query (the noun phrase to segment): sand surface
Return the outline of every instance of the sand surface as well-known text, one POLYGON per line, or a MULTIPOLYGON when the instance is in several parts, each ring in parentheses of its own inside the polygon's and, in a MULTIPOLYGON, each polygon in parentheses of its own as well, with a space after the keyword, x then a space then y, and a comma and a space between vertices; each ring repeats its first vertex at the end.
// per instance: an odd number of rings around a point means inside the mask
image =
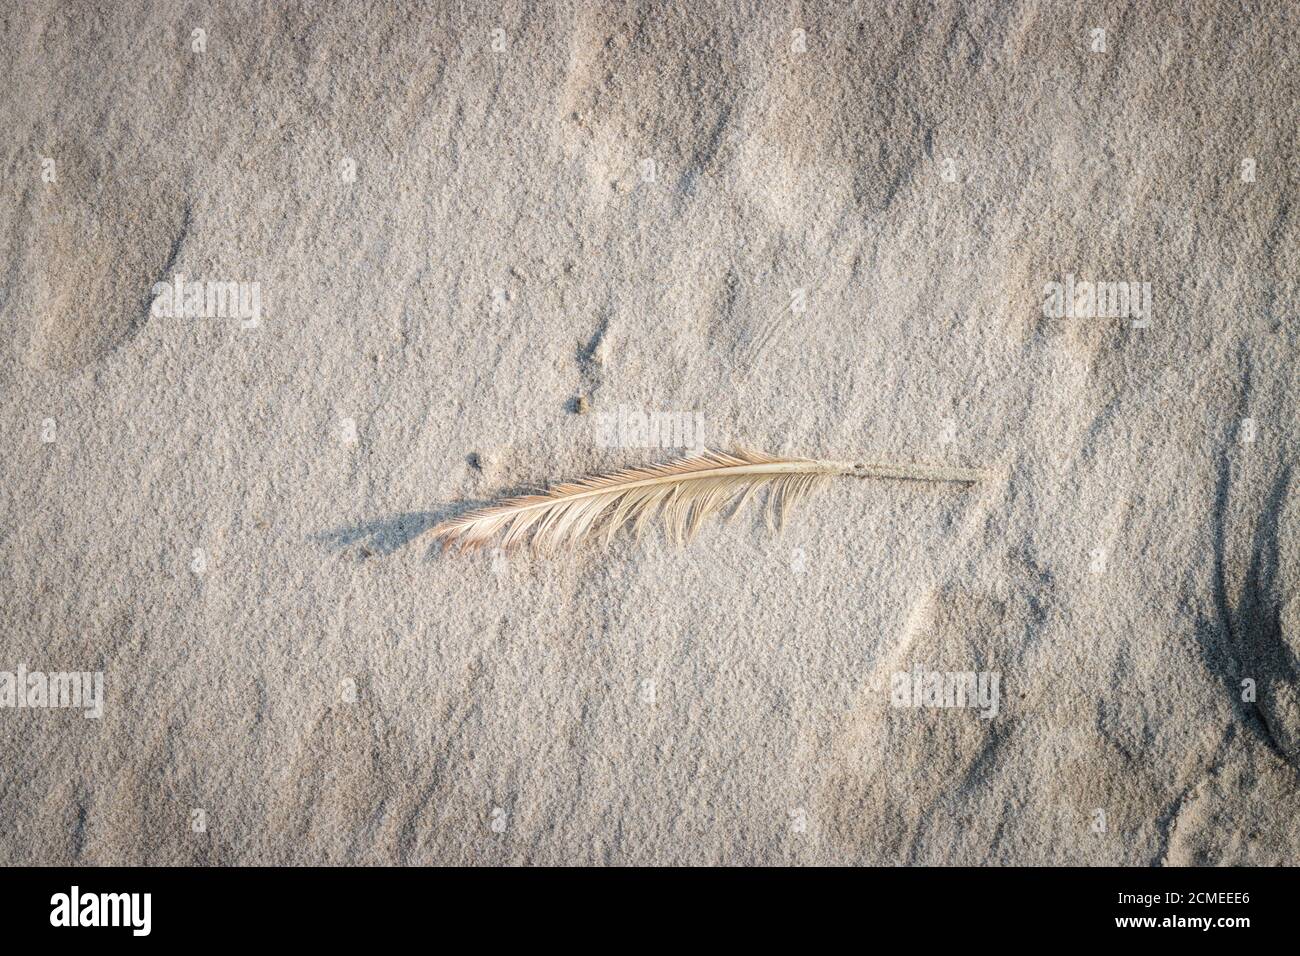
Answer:
POLYGON ((1263 864, 1300 863, 1300 513, 1296 505, 1300 14, 1293 3, 632 3, 13 3, 0 20, 0 671, 101 672, 102 717, 67 708, 0 708, 0 863, 1263 864), (424 533, 445 516, 540 484, 683 453, 601 430, 642 413, 689 424, 708 445, 804 456, 976 466, 995 473, 976 487, 843 479, 799 509, 777 535, 751 510, 678 549, 659 532, 543 561, 518 554, 447 558, 424 533), (998 676, 998 710, 897 705, 892 674, 917 671, 998 676), (1045 289, 1065 280, 1150 284, 1147 317, 1046 316, 1045 289), (164 313, 155 286, 176 279, 256 288, 259 320, 164 313))

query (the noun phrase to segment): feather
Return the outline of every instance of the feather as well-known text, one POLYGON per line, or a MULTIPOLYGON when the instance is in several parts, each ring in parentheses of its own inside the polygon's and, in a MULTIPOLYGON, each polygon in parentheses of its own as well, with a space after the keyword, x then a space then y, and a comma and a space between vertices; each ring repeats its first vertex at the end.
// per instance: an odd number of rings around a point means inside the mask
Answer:
POLYGON ((788 509, 820 490, 835 476, 865 477, 972 483, 987 477, 984 472, 939 466, 868 464, 772 456, 738 449, 730 454, 708 451, 656 465, 626 469, 555 486, 541 494, 518 497, 444 521, 432 530, 435 541, 472 551, 499 537, 504 550, 528 544, 542 554, 598 536, 607 546, 616 533, 629 525, 638 538, 654 515, 660 515, 670 536, 678 543, 690 542, 706 519, 720 512, 739 495, 733 516, 762 489, 768 489, 767 512, 769 521, 782 525, 788 509))

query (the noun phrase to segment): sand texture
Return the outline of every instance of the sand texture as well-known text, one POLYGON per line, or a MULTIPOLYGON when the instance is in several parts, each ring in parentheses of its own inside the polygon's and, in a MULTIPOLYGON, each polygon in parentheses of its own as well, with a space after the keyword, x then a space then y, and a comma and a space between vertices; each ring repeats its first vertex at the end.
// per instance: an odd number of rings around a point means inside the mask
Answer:
POLYGON ((1300 507, 1297 503, 1300 11, 1291 0, 1181 4, 716 2, 92 3, 10 0, 0 22, 0 671, 102 673, 102 717, 71 708, 0 706, 0 864, 1276 864, 1300 862, 1300 507), (753 508, 679 549, 661 531, 539 560, 524 553, 445 556, 426 533, 443 518, 557 480, 673 458, 699 442, 787 455, 989 469, 977 486, 839 478, 774 533, 753 508), (996 675, 998 711, 898 703, 896 673, 996 675), (1132 315, 1049 314, 1050 283, 1133 283, 1132 315), (243 284, 245 313, 187 315, 159 304, 175 280, 243 284), (680 424, 652 441, 632 426, 642 419, 680 424))

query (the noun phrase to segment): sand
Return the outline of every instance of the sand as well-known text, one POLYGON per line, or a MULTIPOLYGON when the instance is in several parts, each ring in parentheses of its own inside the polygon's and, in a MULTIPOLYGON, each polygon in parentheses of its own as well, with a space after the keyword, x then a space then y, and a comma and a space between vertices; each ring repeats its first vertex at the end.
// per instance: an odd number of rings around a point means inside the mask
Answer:
POLYGON ((1293 4, 888 3, 113 4, 111 10, 37 0, 0 13, 0 327, 0 672, 100 674, 103 714, 46 706, 0 707, 0 862, 115 864, 1275 864, 1300 862, 1300 606, 1297 602, 1297 125, 1300 16, 1293 4), (424 534, 443 517, 541 484, 684 453, 610 421, 671 426, 666 441, 861 461, 925 462, 995 471, 976 487, 840 480, 774 534, 754 510, 678 549, 660 533, 542 561, 522 554, 448 558, 424 534), (997 677, 996 714, 924 695, 929 673, 997 677), (1134 283, 1127 313, 1090 312, 1078 283, 1134 283), (1050 284, 1070 282, 1077 308, 1054 315, 1050 284), (921 705, 899 699, 901 673, 923 675, 921 705))

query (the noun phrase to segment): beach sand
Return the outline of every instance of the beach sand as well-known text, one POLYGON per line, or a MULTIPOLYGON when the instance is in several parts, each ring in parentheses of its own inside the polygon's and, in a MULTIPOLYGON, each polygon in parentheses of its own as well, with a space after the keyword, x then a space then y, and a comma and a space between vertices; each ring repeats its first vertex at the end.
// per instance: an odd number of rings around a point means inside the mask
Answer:
POLYGON ((1299 11, 1284 0, 1239 4, 888 3, 115 3, 110 11, 37 0, 0 14, 0 328, 0 671, 101 673, 103 709, 0 707, 2 864, 1275 864, 1300 862, 1300 532, 1296 523, 1299 11), (425 532, 446 516, 554 481, 679 456, 673 440, 787 455, 988 468, 978 486, 842 479, 771 532, 754 508, 679 549, 659 531, 557 556, 440 554, 425 532), (997 710, 899 702, 896 673, 996 676, 997 710), (1133 283, 1128 314, 1049 314, 1054 282, 1133 283), (177 282, 230 291, 224 314, 188 315, 164 301, 177 282), (658 440, 616 427, 645 417, 672 425, 658 440))

